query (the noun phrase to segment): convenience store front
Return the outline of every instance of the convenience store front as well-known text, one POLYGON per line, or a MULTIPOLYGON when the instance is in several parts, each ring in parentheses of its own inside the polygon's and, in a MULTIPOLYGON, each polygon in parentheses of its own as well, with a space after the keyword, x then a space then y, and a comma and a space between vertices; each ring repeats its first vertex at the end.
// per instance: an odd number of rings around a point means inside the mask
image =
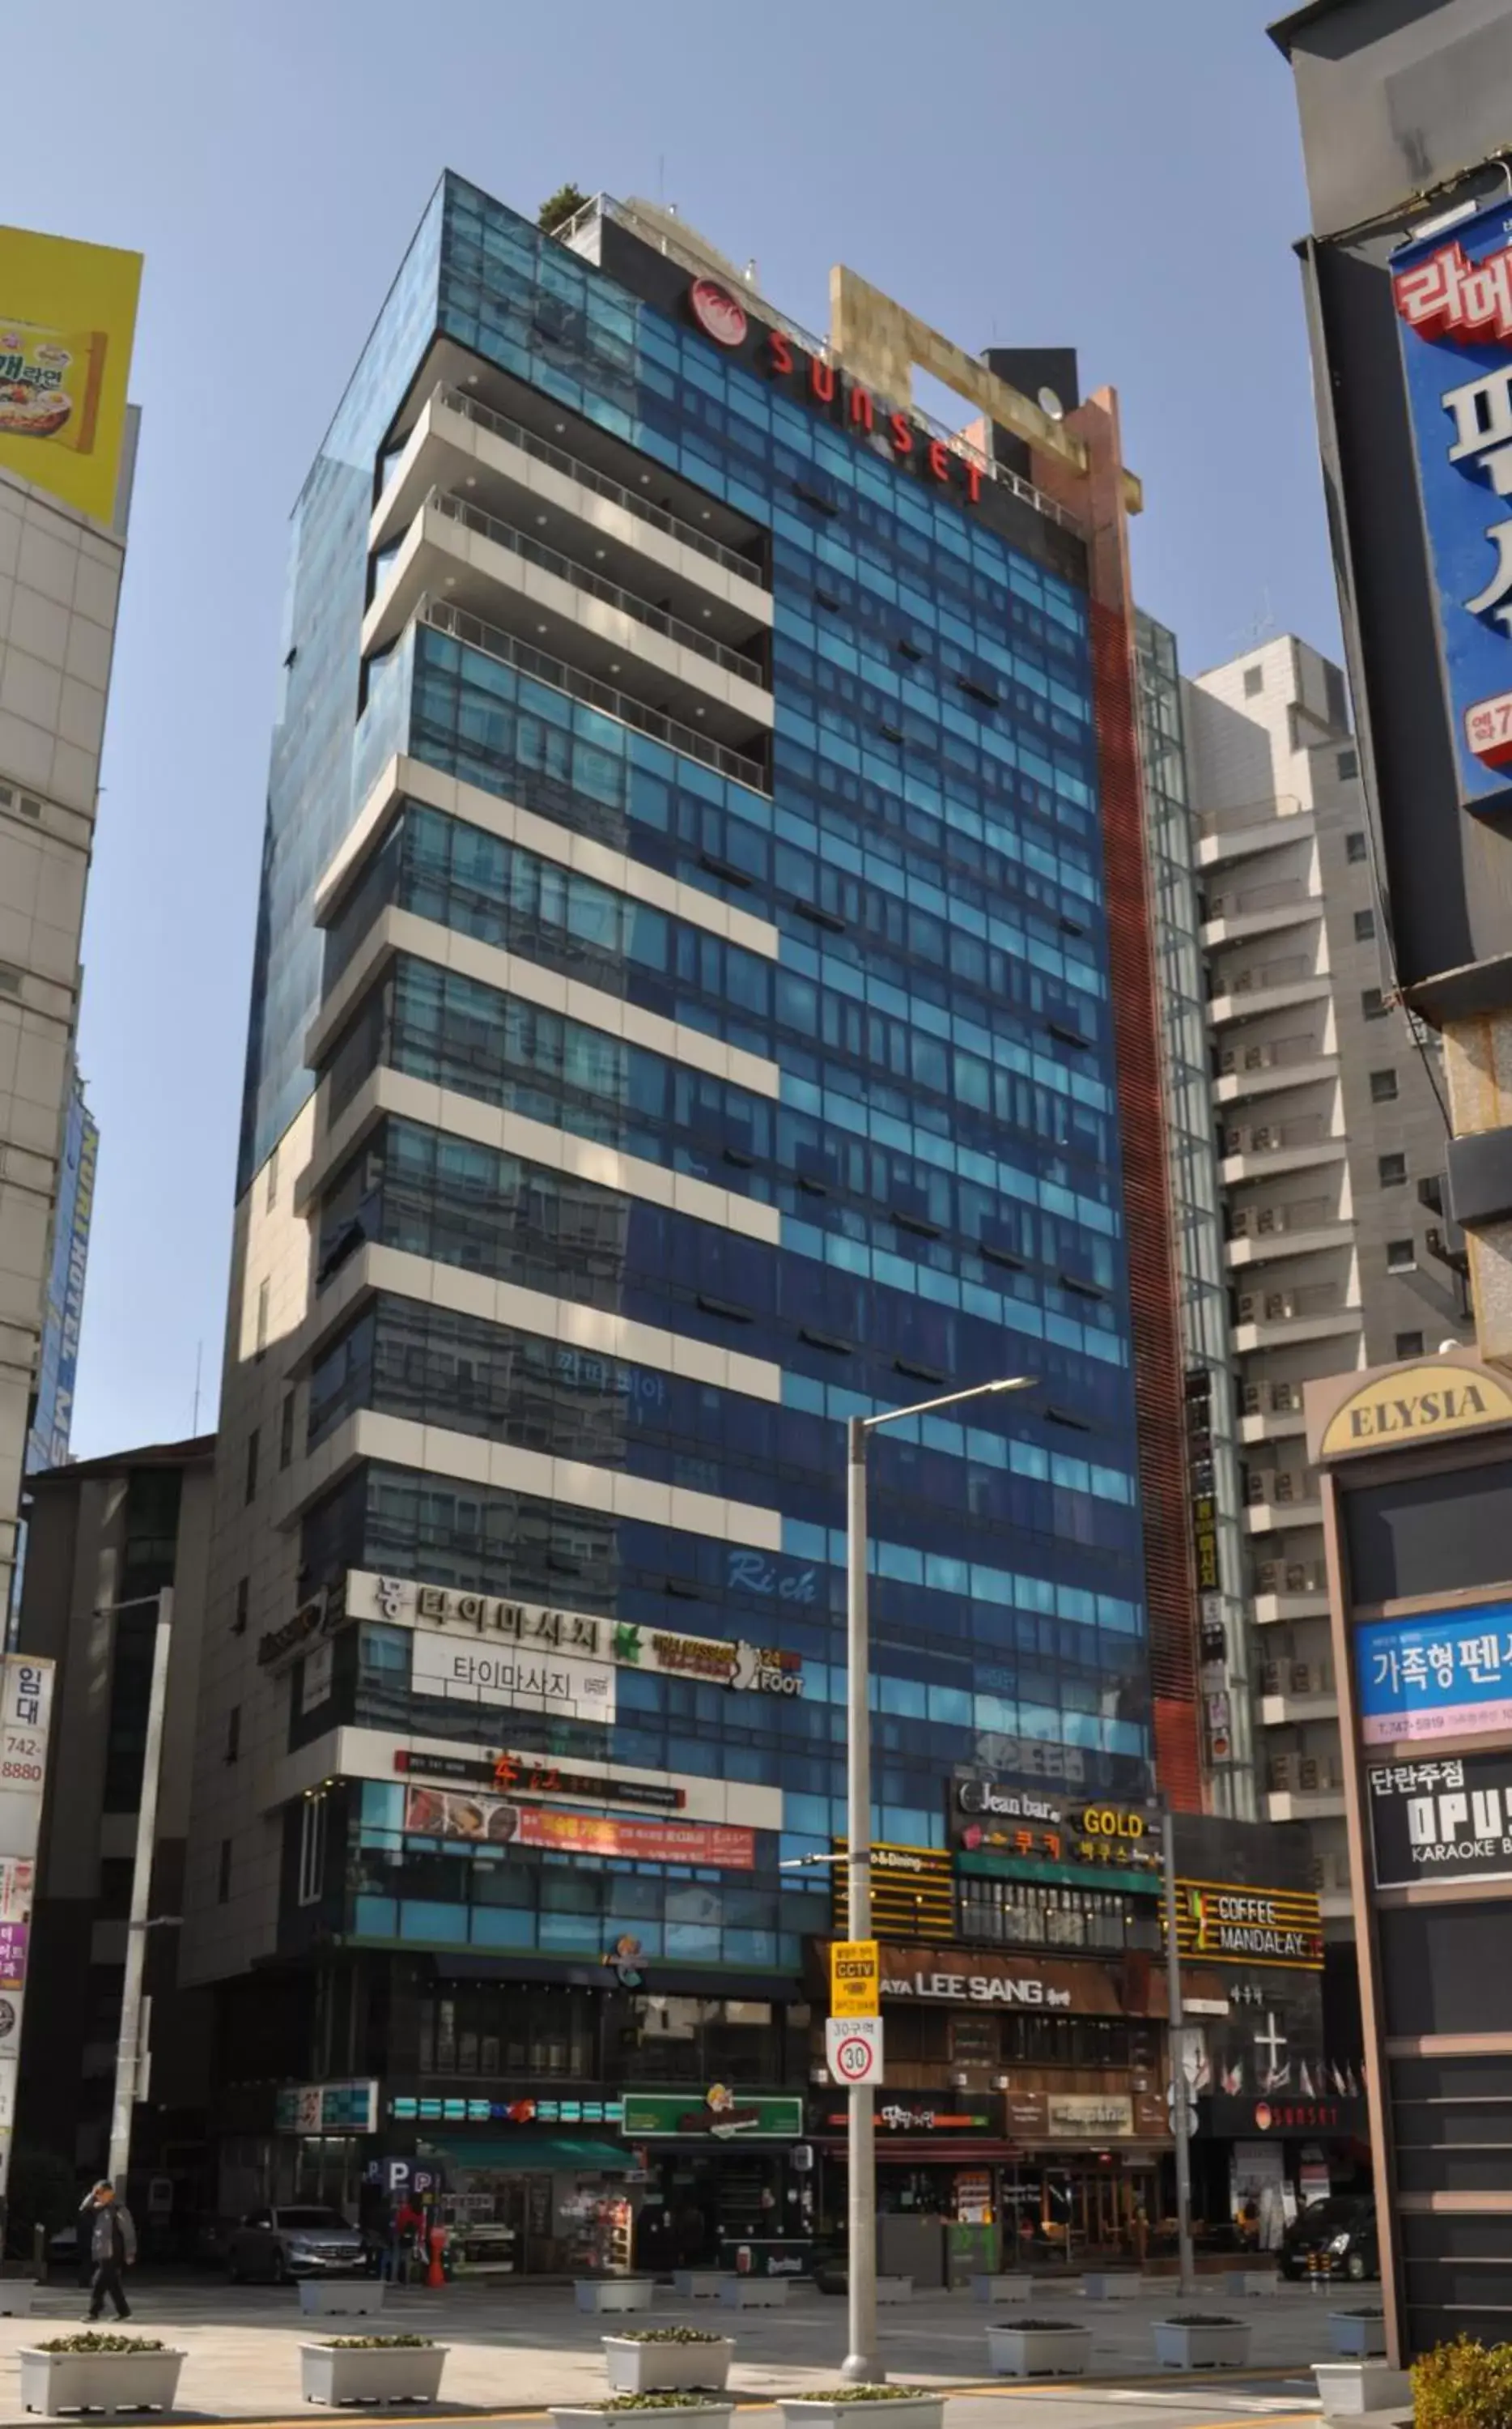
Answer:
POLYGON ((413 2158, 389 2162, 389 2193, 395 2203, 409 2191, 449 2230, 449 2262, 456 2275, 557 2275, 630 2269, 633 2264, 636 2216, 643 2189, 634 2155, 615 2140, 617 2103, 519 2103, 518 2108, 595 2108, 603 2119, 559 2130, 532 2117, 506 2133, 483 2134, 424 2126, 417 2133, 413 2158))
POLYGON ((807 2270, 813 2256, 813 2156, 805 2137, 804 2102, 801 2092, 748 2092, 719 2083, 703 2090, 625 2090, 621 2129, 644 2176, 635 2265, 659 2270, 708 2267, 761 2275, 798 2275, 807 2270))

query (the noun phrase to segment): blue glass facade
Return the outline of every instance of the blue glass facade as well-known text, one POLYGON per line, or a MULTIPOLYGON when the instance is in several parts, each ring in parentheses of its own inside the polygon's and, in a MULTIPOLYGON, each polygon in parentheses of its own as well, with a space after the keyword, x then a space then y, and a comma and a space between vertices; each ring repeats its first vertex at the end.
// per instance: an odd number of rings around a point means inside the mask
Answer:
POLYGON ((303 1572, 314 1591, 354 1570, 570 1608, 629 1625, 779 1646, 803 1662, 799 1699, 620 1670, 614 1722, 495 1715, 413 1690, 407 1630, 368 1622, 337 1636, 329 1696, 292 1695, 294 1743, 342 1720, 477 1745, 482 1728, 518 1747, 779 1791, 781 1810, 743 1872, 560 1853, 516 1858, 405 1834, 402 1786, 354 1782, 338 1815, 349 1856, 303 1916, 353 1941, 588 1959, 630 1934, 652 1959, 798 1978, 804 1936, 828 1928, 826 1875, 779 1874, 779 1859, 827 1852, 844 1824, 844 1420, 1007 1373, 1037 1377, 1035 1393, 898 1428, 876 1441, 872 1469, 876 1829, 886 1841, 944 1847, 952 1768, 976 1763, 1131 1799, 1148 1787, 1150 1704, 1088 614, 1072 540, 914 477, 878 435, 869 442, 458 179, 440 187, 298 508, 284 708, 274 752, 244 1129, 245 1182, 314 1083, 300 1059, 307 1022, 353 970, 386 911, 430 923, 432 944, 387 953, 356 987, 320 1066, 332 1123, 385 1071, 429 1089, 439 1118, 388 1111, 325 1174, 316 1214, 320 1289, 368 1243, 731 1354, 731 1380, 573 1346, 571 1323, 534 1329, 385 1289, 362 1297, 315 1359, 303 1449, 324 1446, 364 1411, 425 1429, 443 1463, 361 1460, 303 1519, 303 1572), (765 652, 774 722, 732 752, 679 745, 467 621, 421 609, 365 670, 357 633, 373 587, 366 524, 396 457, 395 417, 430 385, 432 341, 473 362, 489 401, 630 483, 643 466, 691 520, 700 497, 740 521, 773 610, 765 652), (551 852, 415 797, 397 804, 321 939, 310 917, 315 883, 393 753, 557 829, 551 852), (763 1084, 746 1082, 543 999, 542 973, 762 1062, 763 1084), (488 1480, 443 1449, 455 1437, 570 1463, 591 1498, 488 1480), (764 1516, 723 1534, 615 1512, 621 1477, 764 1516), (455 1109, 496 1108, 571 1145, 559 1156, 481 1144, 455 1109), (572 859, 577 837, 685 890, 662 901, 572 859), (447 933, 530 966, 530 987, 448 963, 447 933), (644 1168, 725 1193, 731 1218, 637 1181, 644 1168), (746 915, 731 934, 692 900, 746 915), (577 1146, 614 1151, 590 1173, 577 1146))

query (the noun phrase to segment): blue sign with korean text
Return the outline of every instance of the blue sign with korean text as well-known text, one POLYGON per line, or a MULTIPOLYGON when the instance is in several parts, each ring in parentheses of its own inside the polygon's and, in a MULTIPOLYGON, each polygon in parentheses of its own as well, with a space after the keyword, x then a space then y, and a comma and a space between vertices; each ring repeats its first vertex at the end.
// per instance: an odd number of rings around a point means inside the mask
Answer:
POLYGON ((1398 248, 1390 262, 1463 805, 1484 811, 1512 801, 1512 198, 1504 196, 1452 229, 1398 248))
POLYGON ((1482 1734, 1512 1728, 1512 1602, 1503 1601, 1445 1612, 1362 1623, 1354 1631, 1356 1696, 1362 1743, 1375 1745, 1482 1734))

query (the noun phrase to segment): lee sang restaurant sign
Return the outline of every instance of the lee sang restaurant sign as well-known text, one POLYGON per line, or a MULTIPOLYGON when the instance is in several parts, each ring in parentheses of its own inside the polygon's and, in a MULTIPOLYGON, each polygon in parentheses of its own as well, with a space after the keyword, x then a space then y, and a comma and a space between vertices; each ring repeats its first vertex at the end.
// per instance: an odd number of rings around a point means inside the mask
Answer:
POLYGON ((881 1950, 880 2000, 981 2008, 1013 2008, 1120 2016, 1127 2012, 1121 1991, 1126 1970, 1122 1963, 1098 1959, 1017 1958, 985 1951, 887 1944, 881 1950))
POLYGON ((1378 1889, 1407 1887, 1422 1882, 1512 1879, 1512 1752, 1378 1765, 1367 1773, 1374 1877, 1378 1889))

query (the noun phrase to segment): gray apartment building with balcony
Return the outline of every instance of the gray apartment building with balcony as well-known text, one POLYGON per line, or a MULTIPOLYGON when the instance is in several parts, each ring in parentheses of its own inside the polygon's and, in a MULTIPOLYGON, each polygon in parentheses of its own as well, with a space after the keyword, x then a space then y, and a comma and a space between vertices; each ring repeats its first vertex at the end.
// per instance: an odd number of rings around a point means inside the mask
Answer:
POLYGON ((1380 882, 1340 669, 1288 635, 1259 644, 1185 686, 1188 767, 1199 886, 1199 940, 1206 960, 1213 1101, 1224 1206, 1249 1595, 1257 1677, 1263 1811, 1311 1825, 1327 1925, 1340 1937, 1350 1931, 1336 1684, 1330 1649, 1320 1499, 1305 1453, 1301 1390, 1307 1379, 1383 1363, 1473 1337, 1460 1274, 1448 1262, 1437 1197, 1446 1141, 1439 1049, 1392 1001, 1380 882))

